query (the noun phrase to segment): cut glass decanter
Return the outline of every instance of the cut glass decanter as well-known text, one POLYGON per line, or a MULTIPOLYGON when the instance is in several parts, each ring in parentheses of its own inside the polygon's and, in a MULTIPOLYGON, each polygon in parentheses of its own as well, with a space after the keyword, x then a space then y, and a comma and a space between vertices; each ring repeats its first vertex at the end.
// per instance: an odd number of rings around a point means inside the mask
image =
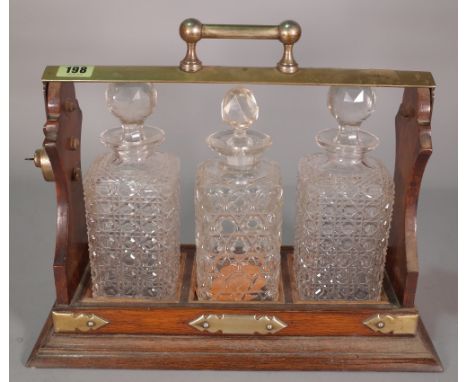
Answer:
POLYGON ((386 168, 380 161, 365 154, 378 145, 378 137, 360 129, 360 124, 372 114, 376 96, 371 88, 359 87, 331 87, 327 101, 329 109, 338 122, 340 128, 325 130, 319 133, 316 138, 318 145, 325 149, 325 153, 313 154, 302 158, 299 164, 294 263, 295 275, 300 298, 304 300, 379 300, 380 296, 392 211, 394 192, 393 180, 386 168))
POLYGON ((146 297, 157 299, 172 299, 175 295, 180 263, 179 234, 180 230, 179 213, 179 159, 170 154, 158 152, 157 147, 164 141, 164 132, 159 128, 144 126, 144 121, 153 111, 156 101, 156 92, 151 84, 138 84, 123 83, 109 85, 106 93, 107 103, 111 112, 121 120, 121 128, 106 130, 101 136, 101 141, 112 150, 96 159, 90 168, 84 182, 84 187, 92 281, 93 296, 146 297))
POLYGON ((280 255, 282 212, 282 190, 279 166, 274 162, 260 159, 263 151, 271 145, 271 139, 268 135, 248 129, 258 117, 258 107, 254 96, 248 89, 239 87, 229 90, 223 99, 221 111, 223 120, 233 128, 231 130, 214 133, 208 137, 207 142, 210 147, 221 156, 221 160, 210 160, 203 163, 198 167, 195 194, 196 222, 196 233, 197 295, 200 300, 233 301, 253 301, 276 300, 278 296, 280 269, 280 255))

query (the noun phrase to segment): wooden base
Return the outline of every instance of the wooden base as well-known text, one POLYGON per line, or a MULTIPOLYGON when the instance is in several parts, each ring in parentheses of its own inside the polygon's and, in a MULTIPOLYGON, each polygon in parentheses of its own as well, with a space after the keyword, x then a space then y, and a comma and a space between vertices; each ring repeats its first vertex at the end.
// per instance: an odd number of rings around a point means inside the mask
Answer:
POLYGON ((82 334, 58 334, 54 331, 50 316, 28 361, 27 366, 48 368, 67 367, 72 368, 149 369, 268 370, 401 371, 414 371, 425 372, 442 371, 443 368, 421 321, 415 336, 390 336, 384 337, 348 336, 284 337, 194 336, 160 335, 116 335, 102 334, 98 336, 82 334))
POLYGON ((391 284, 387 281, 380 301, 334 301, 310 302, 298 301, 291 264, 292 247, 282 247, 282 299, 274 302, 222 303, 198 301, 195 296, 193 271, 195 246, 183 246, 179 292, 173 301, 157 301, 133 299, 92 298, 89 273, 85 273, 71 304, 55 304, 28 362, 28 366, 42 367, 125 368, 141 369, 303 370, 441 371, 442 367, 415 308, 402 308, 395 298, 391 284), (209 332, 192 327, 191 322, 202 316, 215 315, 219 317, 226 315, 275 317, 287 325, 280 330, 260 335, 258 329, 235 335, 217 331, 209 332), (377 315, 383 317, 417 317, 413 329, 406 332, 397 326, 389 331, 369 328, 364 321, 377 315), (75 326, 81 320, 92 320, 91 316, 104 319, 105 325, 75 326), (54 323, 58 315, 71 317, 72 328, 54 323))

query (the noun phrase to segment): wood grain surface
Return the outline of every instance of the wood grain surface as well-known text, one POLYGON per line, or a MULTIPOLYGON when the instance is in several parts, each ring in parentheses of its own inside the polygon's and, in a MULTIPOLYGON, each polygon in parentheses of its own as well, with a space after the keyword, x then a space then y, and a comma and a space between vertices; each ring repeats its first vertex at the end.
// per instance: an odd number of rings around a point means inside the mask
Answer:
POLYGON ((57 303, 68 304, 71 300, 82 277, 88 261, 88 249, 83 190, 81 174, 80 148, 72 149, 70 143, 73 139, 80 143, 82 114, 75 96, 74 83, 65 83, 52 82, 45 85, 44 90, 47 120, 44 129, 45 138, 43 145, 49 157, 55 177, 57 205, 57 225, 55 254, 53 266, 55 281, 57 303))
POLYGON ((402 104, 396 117, 396 149, 394 178, 395 186, 395 198, 386 265, 386 269, 401 304, 406 307, 414 306, 419 268, 418 264, 416 227, 417 207, 420 187, 425 167, 432 152, 431 131, 432 98, 434 90, 426 88, 407 88, 404 92, 402 104))
POLYGON ((331 370, 342 371, 346 370, 387 371, 443 371, 441 364, 421 321, 416 336, 408 337, 378 337, 340 336, 306 337, 299 336, 285 337, 272 336, 268 337, 213 336, 149 335, 102 335, 98 337, 75 334, 63 335, 54 333, 50 317, 27 363, 31 367, 45 367, 155 369, 256 370, 331 370))

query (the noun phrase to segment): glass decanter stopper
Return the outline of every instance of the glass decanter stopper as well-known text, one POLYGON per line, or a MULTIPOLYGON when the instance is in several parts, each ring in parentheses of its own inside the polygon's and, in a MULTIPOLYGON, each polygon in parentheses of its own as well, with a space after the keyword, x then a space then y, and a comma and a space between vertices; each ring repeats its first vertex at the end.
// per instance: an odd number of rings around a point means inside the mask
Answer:
POLYGON ((294 264, 298 292, 302 300, 380 300, 381 289, 393 203, 394 191, 393 180, 383 163, 365 154, 378 145, 378 137, 360 129, 361 123, 370 116, 374 109, 375 94, 370 87, 331 87, 328 96, 328 108, 339 123, 338 130, 332 129, 321 131, 316 138, 318 145, 325 149, 325 153, 307 155, 299 162, 294 264))
POLYGON ((121 128, 110 129, 101 134, 101 140, 111 151, 97 158, 91 166, 84 182, 85 205, 86 209, 93 296, 148 297, 160 300, 174 298, 178 278, 180 257, 179 240, 180 225, 179 218, 179 178, 180 166, 178 158, 170 154, 158 152, 157 147, 164 141, 164 133, 161 129, 144 125, 144 121, 153 111, 156 101, 156 92, 151 84, 118 83, 109 85, 106 92, 107 104, 110 110, 121 122, 121 128))
POLYGON ((214 133, 208 137, 207 142, 211 149, 220 154, 221 160, 210 160, 203 163, 198 167, 195 195, 196 229, 197 297, 201 300, 232 301, 260 301, 277 299, 280 273, 280 257, 282 210, 282 192, 280 171, 278 164, 260 158, 264 150, 271 145, 271 138, 267 135, 249 129, 253 122, 257 120, 259 111, 256 100, 250 90, 240 87, 228 90, 222 102, 221 111, 223 121, 230 125, 231 129, 214 133))

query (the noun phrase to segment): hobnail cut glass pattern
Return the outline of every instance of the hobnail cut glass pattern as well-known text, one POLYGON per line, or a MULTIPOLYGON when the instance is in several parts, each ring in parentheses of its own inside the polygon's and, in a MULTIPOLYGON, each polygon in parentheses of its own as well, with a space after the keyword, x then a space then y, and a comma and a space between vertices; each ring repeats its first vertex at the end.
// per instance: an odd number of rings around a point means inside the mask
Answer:
POLYGON ((156 92, 150 83, 117 83, 109 85, 106 91, 106 100, 110 111, 121 120, 121 128, 106 130, 101 136, 102 142, 113 150, 99 158, 93 163, 84 181, 84 189, 93 296, 148 297, 156 299, 174 299, 176 290, 180 263, 179 173, 180 168, 179 159, 170 154, 157 152, 156 148, 164 139, 164 132, 160 129, 143 125, 145 118, 150 115, 156 105, 156 92))
POLYGON ((229 168, 218 161, 207 161, 198 168, 195 199, 196 208, 197 282, 197 295, 200 300, 235 301, 277 301, 280 272, 280 256, 282 212, 282 192, 279 168, 274 162, 261 161, 248 172, 229 168))
POLYGON ((90 256, 93 296, 150 297, 156 299, 171 299, 175 295, 180 263, 179 235, 179 163, 177 158, 165 153, 155 153, 142 162, 130 163, 123 162, 113 153, 107 153, 94 162, 85 179, 84 185, 90 256))
POLYGON ((227 92, 221 105, 221 118, 233 128, 229 131, 220 131, 209 136, 207 140, 209 146, 221 156, 221 160, 204 162, 198 168, 195 194, 196 224, 197 297, 201 300, 234 301, 253 301, 276 300, 278 296, 280 269, 280 255, 282 212, 282 191, 279 167, 275 162, 260 160, 260 156, 271 143, 271 139, 268 135, 248 129, 258 117, 259 109, 255 98, 250 90, 242 87, 236 87, 227 92))
POLYGON ((393 202, 393 181, 383 164, 372 158, 367 158, 359 164, 354 164, 348 169, 339 168, 340 166, 330 168, 329 158, 324 154, 314 154, 300 160, 299 172, 294 263, 295 275, 300 298, 304 300, 379 300, 381 289, 393 202))
POLYGON ((339 128, 321 131, 316 138, 318 144, 325 149, 326 153, 306 156, 299 162, 294 263, 295 275, 300 298, 304 300, 379 300, 381 290, 394 197, 394 186, 392 178, 383 164, 365 154, 377 146, 378 138, 360 128, 361 123, 373 113, 376 96, 370 87, 331 87, 328 96, 328 108, 339 124, 339 128))

